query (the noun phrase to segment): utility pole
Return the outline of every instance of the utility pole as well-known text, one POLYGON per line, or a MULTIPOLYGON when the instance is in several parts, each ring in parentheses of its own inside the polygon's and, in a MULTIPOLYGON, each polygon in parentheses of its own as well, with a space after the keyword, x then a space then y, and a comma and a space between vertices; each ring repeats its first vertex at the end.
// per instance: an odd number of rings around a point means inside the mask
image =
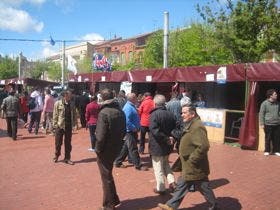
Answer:
POLYGON ((65 40, 63 40, 63 50, 62 54, 63 52, 62 61, 62 73, 61 76, 62 74, 61 82, 63 89, 64 87, 64 78, 65 64, 65 40))
POLYGON ((20 82, 21 80, 21 76, 22 78, 21 71, 21 64, 22 52, 19 53, 18 67, 18 76, 20 82))
POLYGON ((163 51, 164 49, 163 56, 163 68, 168 68, 168 44, 169 28, 169 12, 164 12, 164 47, 163 51))

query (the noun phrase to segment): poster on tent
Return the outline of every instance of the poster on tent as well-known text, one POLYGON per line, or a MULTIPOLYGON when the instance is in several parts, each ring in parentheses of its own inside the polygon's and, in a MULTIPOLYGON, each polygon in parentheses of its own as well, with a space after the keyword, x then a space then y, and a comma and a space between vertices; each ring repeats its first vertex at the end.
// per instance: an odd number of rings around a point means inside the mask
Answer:
POLYGON ((132 89, 132 83, 127 81, 123 81, 125 82, 121 82, 120 89, 120 90, 124 90, 126 94, 129 93, 131 93, 132 89))
POLYGON ((227 71, 226 67, 220 67, 217 71, 217 83, 220 84, 225 84, 227 79, 227 71))
POLYGON ((224 114, 223 110, 215 110, 211 109, 197 108, 197 112, 205 126, 215 127, 218 128, 222 128, 222 126, 224 114))

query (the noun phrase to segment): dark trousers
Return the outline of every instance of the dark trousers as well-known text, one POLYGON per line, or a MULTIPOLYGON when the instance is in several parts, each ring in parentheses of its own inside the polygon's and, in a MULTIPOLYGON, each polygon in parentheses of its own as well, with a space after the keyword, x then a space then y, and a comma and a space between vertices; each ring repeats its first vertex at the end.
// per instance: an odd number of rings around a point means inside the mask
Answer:
POLYGON ((175 209, 179 209, 178 208, 186 194, 191 191, 192 187, 194 186, 196 190, 197 190, 203 195, 206 200, 211 206, 212 207, 209 207, 214 209, 217 205, 215 196, 212 190, 209 186, 209 181, 207 180, 203 180, 191 182, 188 182, 182 179, 182 177, 179 177, 177 181, 177 185, 172 198, 169 200, 168 200, 166 204, 171 207, 175 209))
POLYGON ((17 117, 6 117, 7 129, 8 136, 13 138, 13 140, 16 140, 17 130, 17 117))
POLYGON ((38 133, 41 117, 41 111, 37 112, 31 112, 30 115, 31 115, 30 122, 28 130, 30 133, 32 130, 33 125, 35 122, 35 131, 36 135, 38 133))
POLYGON ((138 151, 137 144, 137 132, 127 132, 125 136, 125 141, 122 148, 120 153, 118 157, 117 157, 115 161, 115 165, 121 165, 122 163, 126 158, 129 155, 130 158, 135 167, 138 169, 141 167, 140 158, 138 151))
POLYGON ((83 108, 81 108, 80 111, 80 119, 81 125, 84 129, 86 127, 86 123, 85 114, 86 110, 83 108))
POLYGON ((55 132, 55 157, 59 157, 61 154, 61 148, 63 141, 63 135, 64 137, 65 155, 65 160, 70 160, 71 158, 71 153, 72 147, 71 143, 72 133, 72 127, 70 128, 65 128, 65 130, 63 129, 57 128, 55 132))
POLYGON ((272 144, 272 152, 274 153, 276 152, 280 152, 280 125, 265 125, 264 129, 265 135, 265 152, 271 152, 271 142, 272 144))
POLYGON ((110 209, 111 209, 120 202, 116 190, 114 179, 112 173, 113 168, 113 164, 114 160, 110 160, 110 158, 102 158, 98 156, 97 157, 97 164, 99 168, 101 178, 102 182, 103 192, 103 207, 110 209))
POLYGON ((145 126, 141 126, 140 135, 140 140, 139 153, 143 153, 145 149, 145 137, 147 132, 149 132, 149 127, 145 126))
POLYGON ((91 144, 92 149, 95 149, 96 136, 95 135, 96 125, 90 125, 88 126, 90 134, 91 144))

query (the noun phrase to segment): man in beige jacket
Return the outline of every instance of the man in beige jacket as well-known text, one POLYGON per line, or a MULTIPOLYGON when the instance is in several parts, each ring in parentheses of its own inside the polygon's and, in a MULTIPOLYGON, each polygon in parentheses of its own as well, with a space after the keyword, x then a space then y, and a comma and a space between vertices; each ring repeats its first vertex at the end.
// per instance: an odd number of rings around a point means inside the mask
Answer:
POLYGON ((71 100, 71 91, 67 90, 61 93, 62 97, 62 99, 57 101, 54 106, 53 117, 53 127, 55 130, 55 156, 52 160, 56 163, 58 159, 61 154, 61 148, 63 141, 63 135, 64 137, 65 155, 64 162, 67 164, 74 165, 74 163, 71 159, 71 153, 72 147, 71 143, 72 133, 72 129, 75 125, 76 121, 76 116, 75 107, 71 100))

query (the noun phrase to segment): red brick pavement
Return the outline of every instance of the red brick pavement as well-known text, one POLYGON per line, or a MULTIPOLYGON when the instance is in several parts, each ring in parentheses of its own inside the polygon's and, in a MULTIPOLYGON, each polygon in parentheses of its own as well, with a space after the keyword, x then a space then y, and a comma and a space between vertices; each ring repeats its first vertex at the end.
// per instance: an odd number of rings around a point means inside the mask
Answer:
MULTIPOLYGON (((72 159, 77 164, 73 166, 64 164, 63 162, 53 163, 52 159, 54 151, 54 137, 51 136, 28 134, 25 129, 18 129, 19 137, 17 141, 13 141, 2 133, 5 126, 4 120, 0 120, 0 210, 39 210, 59 209, 72 210, 97 209, 102 202, 102 189, 96 161, 96 155, 87 150, 90 144, 88 131, 80 130, 73 135, 73 142, 72 159)), ((209 155, 211 170, 211 183, 221 208, 227 210, 237 210, 241 209, 250 210, 256 209, 265 210, 280 210, 280 157, 272 156, 264 157, 262 152, 243 150, 225 145, 211 144, 209 155)), ((152 191, 155 185, 155 180, 152 168, 148 171, 136 171, 132 166, 125 169, 113 169, 118 193, 122 203, 118 210, 124 210, 157 209, 157 203, 166 201, 169 196, 157 196, 152 191)), ((187 195, 181 205, 181 209, 195 210, 208 209, 204 198, 196 191, 187 195)), ((141 156, 146 165, 150 166, 149 156, 146 154, 141 156)), ((172 154, 170 159, 171 163, 175 160, 177 154, 172 154)))

